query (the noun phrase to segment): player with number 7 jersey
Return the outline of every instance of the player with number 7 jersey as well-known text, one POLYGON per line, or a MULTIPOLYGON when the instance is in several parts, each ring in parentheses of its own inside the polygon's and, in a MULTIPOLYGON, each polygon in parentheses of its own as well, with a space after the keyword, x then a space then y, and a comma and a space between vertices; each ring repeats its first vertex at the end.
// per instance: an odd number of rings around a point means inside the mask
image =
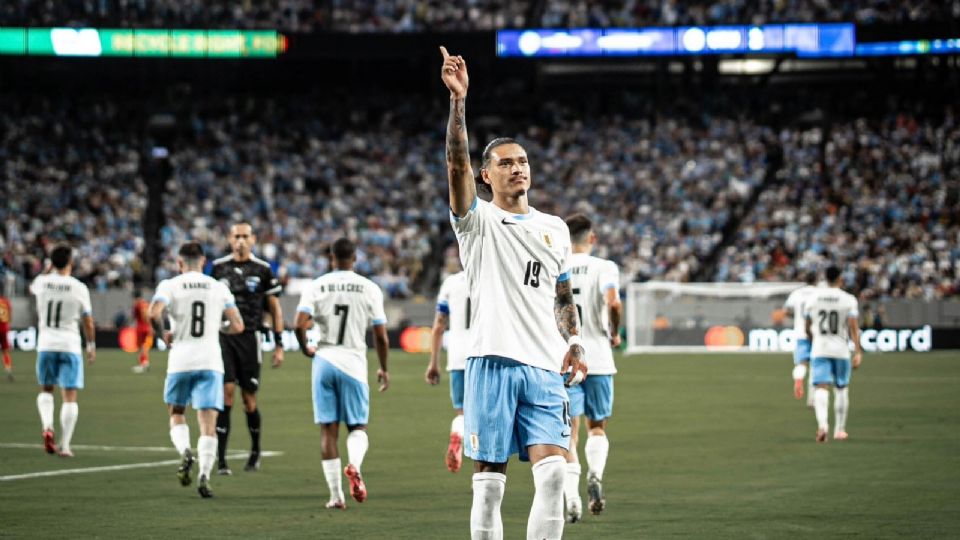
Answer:
POLYGON ((389 383, 387 368, 389 341, 387 335, 382 291, 375 283, 353 271, 356 255, 356 245, 347 238, 339 238, 331 247, 329 255, 332 271, 314 280, 303 292, 297 309, 296 332, 301 351, 312 360, 312 391, 315 423, 321 426, 322 468, 331 494, 326 508, 345 509, 345 501, 342 490, 338 444, 340 423, 345 424, 349 433, 346 442, 349 463, 343 472, 349 479, 351 496, 359 503, 367 498, 366 485, 361 476, 361 466, 368 447, 366 430, 369 414, 369 392, 365 334, 371 325, 380 366, 377 375, 381 392, 387 390, 389 383), (319 334, 317 345, 308 344, 306 332, 314 324, 319 334))

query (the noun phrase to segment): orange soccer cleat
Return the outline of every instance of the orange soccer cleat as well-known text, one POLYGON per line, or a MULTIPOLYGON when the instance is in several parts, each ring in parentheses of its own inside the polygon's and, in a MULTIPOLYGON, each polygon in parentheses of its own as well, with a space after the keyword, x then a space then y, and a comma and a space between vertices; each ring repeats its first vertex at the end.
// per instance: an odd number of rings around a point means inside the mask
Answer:
POLYGON ((454 473, 459 471, 462 465, 462 436, 456 433, 451 433, 445 461, 447 467, 450 472, 454 473))
POLYGON ((827 442, 827 430, 825 429, 818 429, 817 431, 816 438, 816 442, 820 443, 824 443, 827 442))
POLYGON ((794 379, 794 385, 793 392, 795 399, 802 399, 804 395, 804 379, 794 379))
POLYGON ((46 430, 42 433, 44 448, 47 454, 52 454, 56 453, 56 449, 54 433, 52 430, 46 430))
POLYGON ((350 480, 350 493, 354 500, 360 503, 364 502, 367 497, 367 490, 359 472, 352 463, 345 468, 344 473, 350 480))

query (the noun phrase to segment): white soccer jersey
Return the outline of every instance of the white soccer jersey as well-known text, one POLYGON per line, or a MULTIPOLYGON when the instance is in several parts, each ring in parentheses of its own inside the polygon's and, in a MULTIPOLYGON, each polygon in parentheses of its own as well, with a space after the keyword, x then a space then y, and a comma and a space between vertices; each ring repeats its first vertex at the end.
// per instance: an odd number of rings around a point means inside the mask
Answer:
POLYGON ((451 221, 459 243, 461 260, 468 278, 470 295, 473 301, 471 344, 468 354, 480 356, 500 356, 547 370, 559 372, 568 347, 558 329, 554 313, 557 281, 569 279, 568 264, 571 248, 568 227, 559 217, 539 212, 531 207, 528 214, 515 215, 477 198, 468 213, 461 218, 451 215, 451 221))
POLYGON ((806 339, 805 328, 805 320, 804 316, 805 310, 805 303, 817 292, 817 287, 810 285, 805 285, 791 292, 785 301, 784 308, 792 310, 793 314, 794 328, 795 335, 797 339, 806 339))
POLYGON ((446 337, 447 353, 446 371, 465 370, 466 359, 469 355, 471 318, 472 318, 472 302, 469 296, 469 285, 465 272, 458 272, 447 277, 442 283, 437 300, 437 311, 447 314, 448 320, 446 337))
POLYGON ((302 294, 297 310, 310 315, 315 322, 319 334, 316 357, 323 358, 351 377, 367 384, 366 331, 370 325, 383 325, 387 323, 384 308, 383 293, 377 285, 368 279, 352 271, 333 271, 314 280, 302 294))
POLYGON ((832 288, 818 288, 806 304, 805 317, 811 321, 811 332, 813 338, 811 348, 811 358, 820 357, 850 359, 848 323, 849 318, 858 319, 858 302, 854 296, 840 289, 832 288))
POLYGON ((606 301, 607 290, 619 291, 619 270, 614 262, 589 255, 585 253, 575 253, 570 258, 570 277, 580 320, 582 340, 588 367, 588 373, 596 375, 608 375, 617 373, 610 344, 609 323, 609 314, 606 301))
POLYGON ((227 286, 211 277, 198 272, 187 272, 161 282, 157 287, 153 300, 163 302, 172 320, 173 339, 168 359, 167 373, 203 370, 224 372, 219 335, 224 313, 227 308, 236 307, 234 298, 227 286))
POLYGON ((50 351, 64 352, 82 354, 82 344, 80 330, 80 317, 92 314, 90 295, 88 287, 72 276, 64 276, 54 273, 39 276, 30 284, 30 292, 36 296, 37 306, 39 334, 37 351, 41 352, 50 351))

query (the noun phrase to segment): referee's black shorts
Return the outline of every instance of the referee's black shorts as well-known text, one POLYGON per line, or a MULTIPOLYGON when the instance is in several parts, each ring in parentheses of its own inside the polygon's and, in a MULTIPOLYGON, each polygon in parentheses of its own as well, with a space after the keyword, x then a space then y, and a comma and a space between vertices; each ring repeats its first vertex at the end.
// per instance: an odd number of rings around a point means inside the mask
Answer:
POLYGON ((242 389, 252 393, 256 393, 260 384, 261 363, 262 359, 257 332, 244 332, 239 334, 229 335, 220 333, 220 342, 224 367, 224 383, 234 382, 239 385, 242 389))

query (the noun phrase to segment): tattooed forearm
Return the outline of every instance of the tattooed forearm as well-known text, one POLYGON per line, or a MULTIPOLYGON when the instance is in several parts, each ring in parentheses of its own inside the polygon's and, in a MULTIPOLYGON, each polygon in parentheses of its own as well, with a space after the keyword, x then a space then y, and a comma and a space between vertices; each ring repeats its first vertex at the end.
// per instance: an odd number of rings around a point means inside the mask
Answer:
POLYGON ((570 281, 566 281, 558 282, 556 286, 556 295, 554 311, 558 328, 564 340, 567 340, 573 335, 579 334, 579 320, 577 311, 573 296, 572 287, 570 281))
POLYGON ((618 302, 617 304, 610 306, 608 310, 609 320, 609 327, 611 336, 618 334, 621 321, 622 304, 618 302))
POLYGON ((469 166, 469 156, 467 142, 468 142, 465 121, 465 99, 460 98, 458 99, 451 99, 450 112, 448 123, 446 143, 446 155, 448 166, 451 170, 455 169, 464 170, 469 166))

